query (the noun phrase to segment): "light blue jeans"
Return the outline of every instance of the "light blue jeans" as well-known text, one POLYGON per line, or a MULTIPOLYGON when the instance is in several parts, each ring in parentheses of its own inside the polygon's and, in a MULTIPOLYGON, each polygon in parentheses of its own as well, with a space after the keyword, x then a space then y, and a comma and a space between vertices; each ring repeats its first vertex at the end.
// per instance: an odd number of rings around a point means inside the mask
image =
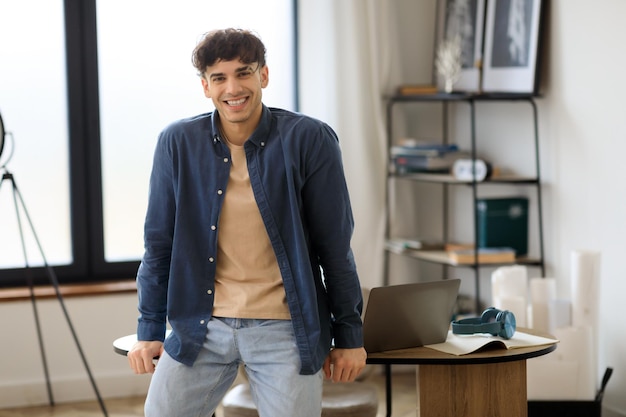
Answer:
POLYGON ((196 361, 192 367, 181 364, 165 353, 159 360, 151 381, 145 407, 145 417, 210 417, 217 407, 236 377, 239 365, 243 364, 249 380, 252 395, 257 407, 260 417, 317 417, 321 416, 322 370, 314 375, 299 375, 300 360, 291 321, 219 318, 209 320, 207 337, 196 361))

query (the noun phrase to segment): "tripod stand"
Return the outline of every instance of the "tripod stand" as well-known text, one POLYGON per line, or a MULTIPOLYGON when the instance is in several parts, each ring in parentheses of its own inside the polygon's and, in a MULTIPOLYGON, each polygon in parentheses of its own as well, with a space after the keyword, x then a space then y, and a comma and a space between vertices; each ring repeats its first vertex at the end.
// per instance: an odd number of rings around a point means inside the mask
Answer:
POLYGON ((42 335, 41 329, 34 291, 34 287, 29 264, 20 213, 20 207, 24 214, 40 253, 43 260, 44 266, 50 282, 52 285, 75 343, 104 416, 108 417, 107 411, 92 374, 65 305, 59 286, 58 280, 56 274, 51 266, 47 263, 45 255, 21 195, 12 174, 5 167, 0 183, 0 189, 5 180, 11 184, 12 188, 13 199, 25 262, 26 279, 30 293, 30 298, 33 309, 37 333, 44 371, 49 402, 52 407, 54 403, 42 335))

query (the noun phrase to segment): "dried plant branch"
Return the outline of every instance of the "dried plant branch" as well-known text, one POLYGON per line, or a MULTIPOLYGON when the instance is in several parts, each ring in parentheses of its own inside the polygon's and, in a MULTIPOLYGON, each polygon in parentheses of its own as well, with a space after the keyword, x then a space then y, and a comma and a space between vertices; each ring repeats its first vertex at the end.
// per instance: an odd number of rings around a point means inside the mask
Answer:
POLYGON ((438 73, 443 77, 445 84, 445 91, 449 93, 452 91, 453 85, 459 79, 461 71, 461 38, 457 35, 450 39, 444 39, 440 44, 438 49, 435 63, 438 73))

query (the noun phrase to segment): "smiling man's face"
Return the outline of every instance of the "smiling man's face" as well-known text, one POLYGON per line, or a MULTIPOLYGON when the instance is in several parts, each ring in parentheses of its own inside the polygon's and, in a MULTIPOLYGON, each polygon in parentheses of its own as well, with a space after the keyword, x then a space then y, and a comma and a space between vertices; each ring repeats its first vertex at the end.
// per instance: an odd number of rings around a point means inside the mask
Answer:
POLYGON ((262 89, 268 85, 268 66, 259 67, 258 63, 245 64, 238 60, 224 61, 220 60, 207 68, 201 80, 206 97, 212 100, 223 124, 234 123, 252 124, 256 127, 262 111, 262 89))

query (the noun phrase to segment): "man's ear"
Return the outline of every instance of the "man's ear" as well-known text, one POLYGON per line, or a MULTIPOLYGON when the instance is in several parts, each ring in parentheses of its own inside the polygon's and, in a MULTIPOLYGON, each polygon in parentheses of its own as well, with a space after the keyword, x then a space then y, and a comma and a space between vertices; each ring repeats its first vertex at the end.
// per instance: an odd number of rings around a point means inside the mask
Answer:
POLYGON ((202 75, 201 80, 201 81, 205 97, 210 98, 211 98, 211 95, 208 81, 202 75))
POLYGON ((264 88, 268 85, 269 79, 269 71, 267 65, 266 65, 260 69, 261 83, 261 87, 264 88))

